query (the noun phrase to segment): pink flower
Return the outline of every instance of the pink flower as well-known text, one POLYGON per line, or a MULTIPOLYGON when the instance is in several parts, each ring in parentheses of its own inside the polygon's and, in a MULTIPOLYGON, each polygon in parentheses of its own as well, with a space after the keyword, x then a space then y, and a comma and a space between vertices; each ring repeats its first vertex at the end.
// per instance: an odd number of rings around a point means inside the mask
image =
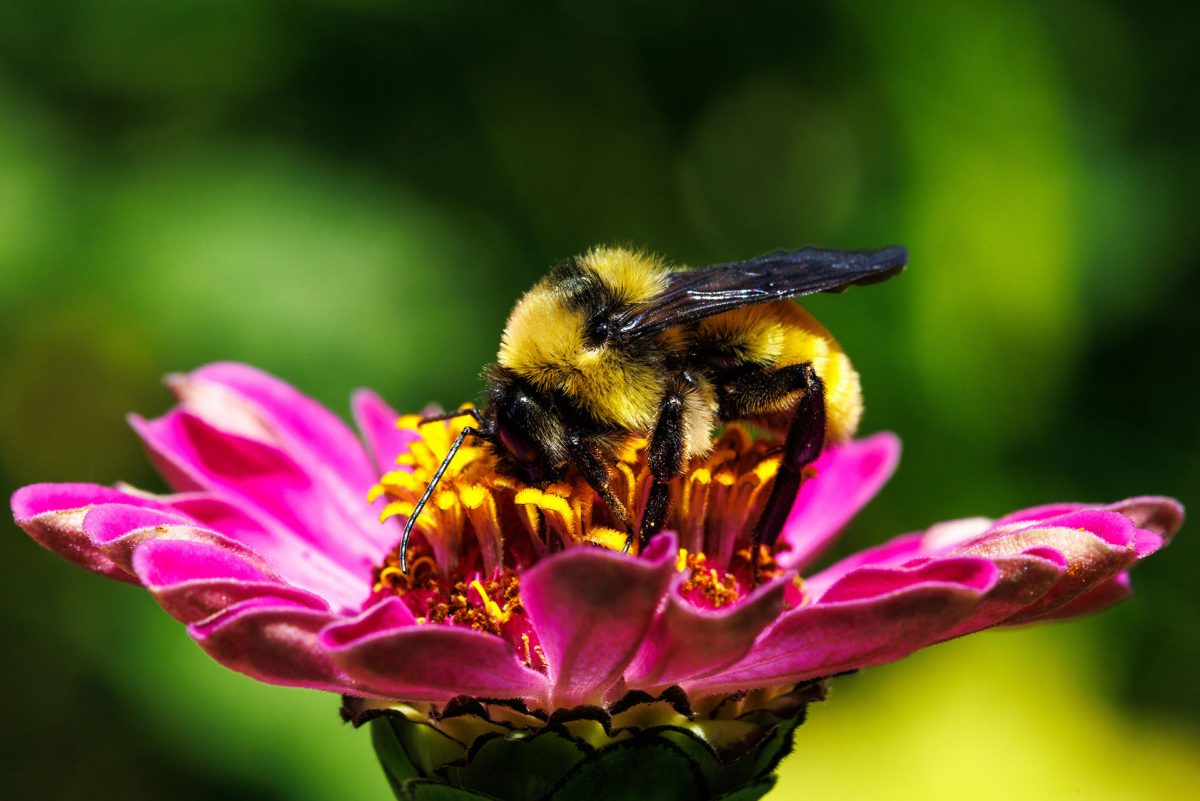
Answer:
MULTIPOLYGON (((802 488, 776 553, 755 573, 744 541, 774 467, 764 448, 733 428, 706 464, 693 466, 676 487, 671 528, 635 557, 601 547, 614 541, 601 505, 574 483, 533 489, 496 475, 482 448, 465 448, 417 526, 407 575, 396 568, 400 522, 455 431, 455 422, 417 427, 367 391, 352 402, 365 445, 337 417, 283 382, 243 365, 216 364, 169 380, 180 404, 160 419, 131 421, 175 495, 83 484, 43 484, 24 487, 11 498, 15 519, 39 544, 92 571, 145 587, 211 656, 226 666, 267 682, 373 698, 442 702, 457 696, 524 700, 532 710, 609 702, 633 689, 656 693, 678 684, 692 699, 791 684, 895 660, 925 646, 992 626, 1061 618, 1097 611, 1129 595, 1128 568, 1166 543, 1182 522, 1182 508, 1172 499, 1146 497, 1105 505, 1060 504, 1025 510, 994 521, 979 518, 939 524, 849 557, 802 580, 798 578, 855 512, 876 493, 895 468, 900 444, 883 433, 827 450, 802 488)), ((636 451, 621 461, 614 485, 635 501, 643 483, 636 451)))

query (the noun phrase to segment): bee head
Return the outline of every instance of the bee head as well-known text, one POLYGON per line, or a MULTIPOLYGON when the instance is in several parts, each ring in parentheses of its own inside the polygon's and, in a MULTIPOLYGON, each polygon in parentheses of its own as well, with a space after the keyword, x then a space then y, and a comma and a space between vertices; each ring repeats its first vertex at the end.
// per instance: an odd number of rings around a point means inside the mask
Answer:
POLYGON ((544 371, 579 368, 581 359, 594 358, 597 351, 620 346, 616 321, 633 306, 647 302, 664 289, 668 273, 659 259, 637 252, 619 248, 597 248, 557 266, 517 302, 507 322, 498 362, 541 384, 539 373, 544 371))
POLYGON ((484 412, 484 425, 491 433, 492 448, 504 470, 531 484, 554 479, 560 474, 567 457, 564 425, 551 403, 512 371, 499 365, 491 365, 484 372, 489 385, 488 399, 484 412))
POLYGON ((656 340, 628 341, 620 325, 631 309, 645 304, 662 292, 671 274, 659 259, 638 252, 616 248, 597 248, 557 266, 518 301, 508 319, 498 356, 499 365, 521 379, 528 388, 546 398, 567 398, 566 408, 587 412, 596 423, 634 429, 651 423, 656 413, 658 372, 664 350, 656 340))

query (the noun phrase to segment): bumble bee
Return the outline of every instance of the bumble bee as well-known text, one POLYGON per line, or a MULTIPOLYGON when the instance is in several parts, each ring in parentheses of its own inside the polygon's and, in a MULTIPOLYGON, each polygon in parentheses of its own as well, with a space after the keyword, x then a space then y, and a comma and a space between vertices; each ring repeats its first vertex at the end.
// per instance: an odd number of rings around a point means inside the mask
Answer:
POLYGON ((854 434, 863 408, 858 374, 828 330, 790 298, 886 280, 904 269, 908 256, 902 246, 862 252, 808 248, 690 270, 675 270, 656 257, 627 249, 599 247, 559 265, 518 300, 507 321, 496 362, 483 370, 488 387, 486 405, 425 418, 425 422, 471 414, 477 425, 464 427, 406 522, 400 552, 403 562, 414 523, 466 436, 487 442, 502 470, 530 484, 548 484, 572 468, 587 481, 627 533, 626 549, 636 537, 643 544, 659 531, 666 517, 670 483, 690 461, 711 451, 713 428, 731 421, 747 421, 784 437, 781 464, 752 541, 773 546, 800 486, 803 469, 817 457, 826 441, 844 441, 854 434), (648 437, 647 459, 652 481, 640 522, 610 488, 609 467, 633 437, 648 437))

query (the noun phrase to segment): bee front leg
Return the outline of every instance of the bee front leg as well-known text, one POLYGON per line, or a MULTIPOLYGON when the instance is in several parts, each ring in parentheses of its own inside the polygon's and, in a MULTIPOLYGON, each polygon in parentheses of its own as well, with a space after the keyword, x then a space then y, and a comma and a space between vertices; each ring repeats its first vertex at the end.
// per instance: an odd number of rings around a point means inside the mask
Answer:
POLYGON ((652 537, 661 530, 668 510, 669 500, 669 482, 681 473, 684 450, 684 415, 685 405, 684 390, 676 388, 667 393, 660 402, 659 415, 650 439, 648 454, 648 466, 653 480, 649 492, 639 531, 639 546, 644 547, 652 537))
POLYGON ((615 519, 625 528, 628 540, 632 542, 633 532, 633 524, 629 513, 624 504, 611 490, 608 469, 594 448, 579 433, 571 433, 566 436, 567 453, 572 464, 605 504, 615 519))
MULTIPOLYGON (((789 515, 802 481, 804 468, 816 460, 823 448, 826 428, 826 409, 823 383, 810 363, 783 368, 776 372, 793 371, 797 373, 792 391, 804 389, 785 440, 780 466, 766 505, 753 536, 752 545, 764 544, 769 547, 774 545, 789 515)), ((757 559, 757 547, 753 553, 757 559)))

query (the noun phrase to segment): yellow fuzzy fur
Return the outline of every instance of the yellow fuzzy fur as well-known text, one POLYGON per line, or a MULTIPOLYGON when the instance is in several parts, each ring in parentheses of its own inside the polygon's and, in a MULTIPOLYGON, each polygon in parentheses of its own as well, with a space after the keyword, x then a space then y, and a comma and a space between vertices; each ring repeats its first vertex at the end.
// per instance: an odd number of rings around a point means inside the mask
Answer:
POLYGON ((618 247, 596 247, 580 258, 581 266, 595 273, 622 301, 634 304, 647 302, 659 294, 666 287, 669 271, 660 259, 651 255, 618 247))
MULTIPOLYGON (((544 278, 518 301, 508 319, 498 357, 499 363, 521 375, 543 391, 562 391, 592 413, 601 422, 633 432, 649 433, 656 421, 659 404, 666 390, 665 375, 625 359, 610 347, 586 348, 583 313, 570 307, 554 285, 544 278)), ((828 440, 845 441, 854 435, 863 409, 859 376, 828 330, 793 301, 779 301, 734 310, 699 321, 694 328, 700 338, 737 344, 740 356, 749 363, 772 369, 810 361, 825 385, 828 440)), ((663 291, 669 274, 660 259, 620 248, 595 248, 579 259, 582 266, 596 274, 624 303, 645 303, 663 291)), ((687 399, 685 415, 686 458, 707 453, 716 417, 715 389, 705 380, 687 399)), ((686 348, 685 334, 670 330, 660 337, 664 350, 686 348)), ((792 395, 765 412, 787 412, 796 402, 792 395)))
MULTIPOLYGON (((810 362, 824 384, 827 420, 827 439, 833 442, 845 441, 855 434, 863 409, 860 377, 830 332, 806 310, 792 301, 780 301, 733 310, 701 321, 696 326, 698 336, 739 344, 747 360, 764 367, 775 368, 810 362)), ((785 411, 793 405, 795 398, 784 398, 772 411, 785 411)))

